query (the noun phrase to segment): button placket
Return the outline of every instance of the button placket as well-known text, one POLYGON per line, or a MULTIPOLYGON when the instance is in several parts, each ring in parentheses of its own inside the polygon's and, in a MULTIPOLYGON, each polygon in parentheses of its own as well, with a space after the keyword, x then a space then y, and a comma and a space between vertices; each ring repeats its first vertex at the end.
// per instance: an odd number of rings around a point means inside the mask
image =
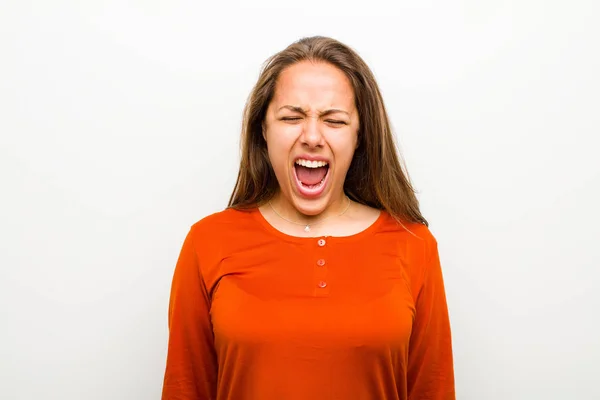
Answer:
POLYGON ((315 277, 314 284, 314 292, 316 297, 327 296, 329 293, 329 287, 327 261, 327 241, 324 237, 317 240, 317 248, 315 253, 314 268, 315 272, 314 277, 315 277))

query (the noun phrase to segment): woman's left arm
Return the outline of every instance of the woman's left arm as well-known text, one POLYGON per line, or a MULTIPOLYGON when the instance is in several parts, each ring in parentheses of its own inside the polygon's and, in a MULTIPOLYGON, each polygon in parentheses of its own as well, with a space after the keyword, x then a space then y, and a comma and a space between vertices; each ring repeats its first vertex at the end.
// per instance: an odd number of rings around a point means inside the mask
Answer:
POLYGON ((428 239, 427 261, 423 266, 420 288, 416 294, 416 315, 410 342, 408 373, 408 399, 413 400, 455 400, 455 391, 451 331, 442 272, 438 250, 437 241, 431 235, 428 239))

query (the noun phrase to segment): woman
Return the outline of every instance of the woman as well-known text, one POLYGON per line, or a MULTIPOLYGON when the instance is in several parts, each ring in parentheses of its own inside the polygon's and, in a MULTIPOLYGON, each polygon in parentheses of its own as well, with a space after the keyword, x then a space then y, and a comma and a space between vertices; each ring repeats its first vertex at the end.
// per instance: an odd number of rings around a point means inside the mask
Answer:
POLYGON ((272 57, 266 64, 245 108, 241 166, 229 207, 194 224, 184 241, 173 279, 169 315, 170 336, 162 399, 351 400, 440 400, 455 399, 450 327, 436 240, 420 212, 415 194, 399 163, 389 123, 379 89, 369 68, 353 50, 331 38, 313 37, 300 40, 272 57))

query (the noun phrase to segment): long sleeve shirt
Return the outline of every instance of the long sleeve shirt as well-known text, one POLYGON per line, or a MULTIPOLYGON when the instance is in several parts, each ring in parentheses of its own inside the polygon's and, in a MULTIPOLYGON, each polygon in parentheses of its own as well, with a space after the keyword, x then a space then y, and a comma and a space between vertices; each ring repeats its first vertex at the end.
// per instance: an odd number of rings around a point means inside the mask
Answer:
POLYGON ((208 216, 193 224, 184 241, 175 268, 169 303, 169 342, 162 396, 165 400, 455 400, 451 333, 442 273, 436 240, 425 224, 404 223, 405 229, 384 211, 370 227, 352 236, 304 238, 287 235, 271 226, 257 209, 246 211, 227 209, 208 216))

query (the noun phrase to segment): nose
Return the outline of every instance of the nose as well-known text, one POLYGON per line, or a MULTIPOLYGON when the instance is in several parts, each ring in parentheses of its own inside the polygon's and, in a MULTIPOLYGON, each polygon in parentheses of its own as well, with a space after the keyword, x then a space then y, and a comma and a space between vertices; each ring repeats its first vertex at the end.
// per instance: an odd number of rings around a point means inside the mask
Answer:
POLYGON ((324 143, 324 138, 320 129, 318 117, 307 117, 304 125, 300 139, 302 144, 310 148, 323 147, 324 143))

